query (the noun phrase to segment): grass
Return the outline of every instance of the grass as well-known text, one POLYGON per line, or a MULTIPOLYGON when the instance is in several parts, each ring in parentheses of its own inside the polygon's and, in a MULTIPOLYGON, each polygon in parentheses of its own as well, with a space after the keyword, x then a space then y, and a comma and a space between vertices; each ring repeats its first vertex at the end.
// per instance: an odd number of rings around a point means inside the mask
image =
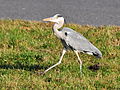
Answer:
POLYGON ((53 35, 52 28, 52 23, 43 23, 35 21, 12 20, 0 20, 0 86, 1 90, 33 90, 31 89, 38 90, 47 90, 45 89, 51 90, 55 89, 56 90, 79 90, 77 89, 86 90, 107 90, 120 89, 120 26, 104 26, 96 27, 87 25, 83 26, 74 24, 68 24, 64 26, 66 26, 76 30, 76 31, 81 33, 82 34, 93 43, 96 47, 100 49, 103 54, 103 58, 102 59, 98 59, 93 56, 88 55, 84 54, 81 53, 80 56, 83 62, 83 75, 80 74, 79 68, 79 64, 78 64, 76 55, 72 52, 69 52, 65 55, 63 60, 61 64, 48 72, 44 75, 42 76, 35 74, 38 72, 43 71, 54 64, 57 63, 60 56, 60 52, 62 51, 62 46, 59 40, 53 35), (101 64, 100 65, 100 69, 96 71, 92 71, 87 68, 91 65, 93 65, 97 63, 101 64))

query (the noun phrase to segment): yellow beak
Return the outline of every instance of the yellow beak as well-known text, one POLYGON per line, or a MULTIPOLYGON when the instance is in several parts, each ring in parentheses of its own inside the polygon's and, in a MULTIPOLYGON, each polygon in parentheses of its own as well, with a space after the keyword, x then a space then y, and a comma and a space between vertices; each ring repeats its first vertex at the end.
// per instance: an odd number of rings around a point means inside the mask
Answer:
POLYGON ((44 21, 51 21, 53 19, 49 18, 45 18, 45 19, 42 20, 44 21))

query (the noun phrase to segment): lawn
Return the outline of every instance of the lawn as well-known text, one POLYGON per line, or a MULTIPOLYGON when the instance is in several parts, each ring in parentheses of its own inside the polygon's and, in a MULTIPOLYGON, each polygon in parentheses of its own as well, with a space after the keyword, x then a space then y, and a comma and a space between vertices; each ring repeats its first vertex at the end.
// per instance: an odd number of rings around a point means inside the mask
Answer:
POLYGON ((59 90, 107 90, 120 89, 120 26, 100 26, 98 27, 86 25, 67 24, 63 26, 65 26, 73 29, 82 34, 88 39, 98 48, 99 48, 103 55, 103 59, 94 58, 96 57, 88 55, 81 53, 79 55, 83 62, 83 74, 81 75, 79 68, 79 64, 78 64, 76 55, 72 52, 67 52, 64 57, 62 63, 48 72, 44 75, 39 75, 36 73, 43 71, 54 64, 57 63, 61 54, 62 48, 63 48, 61 43, 52 32, 52 27, 53 23, 44 23, 35 21, 13 20, 0 20, 0 89, 3 90, 54 90, 52 89, 59 90), (100 68, 99 70, 90 70, 88 67, 95 64, 99 64, 100 68))

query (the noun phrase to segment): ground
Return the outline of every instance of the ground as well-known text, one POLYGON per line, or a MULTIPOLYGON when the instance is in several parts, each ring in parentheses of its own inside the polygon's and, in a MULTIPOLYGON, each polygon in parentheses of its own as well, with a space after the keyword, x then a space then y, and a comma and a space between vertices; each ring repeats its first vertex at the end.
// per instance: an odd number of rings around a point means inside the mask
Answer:
POLYGON ((88 55, 81 53, 79 55, 83 62, 83 68, 82 70, 83 74, 80 73, 79 66, 76 55, 72 52, 67 52, 67 53, 64 57, 62 63, 58 66, 54 68, 42 76, 37 74, 39 72, 43 71, 52 65, 58 62, 62 49, 62 45, 60 42, 53 33, 52 30, 52 24, 54 23, 45 23, 34 21, 12 20, 0 20, 0 86, 1 90, 29 90, 34 89, 38 90, 43 89, 43 90, 48 89, 52 90, 55 89, 68 89, 75 90, 79 89, 83 90, 84 89, 93 90, 100 89, 98 90, 104 89, 102 90, 113 89, 120 89, 120 26, 102 26, 98 27, 86 25, 66 24, 65 26, 73 29, 82 34, 96 46, 102 52, 103 56, 101 59, 96 58, 93 56, 88 55), (92 65, 98 64, 99 63, 100 68, 97 70, 90 70, 88 67, 92 65))

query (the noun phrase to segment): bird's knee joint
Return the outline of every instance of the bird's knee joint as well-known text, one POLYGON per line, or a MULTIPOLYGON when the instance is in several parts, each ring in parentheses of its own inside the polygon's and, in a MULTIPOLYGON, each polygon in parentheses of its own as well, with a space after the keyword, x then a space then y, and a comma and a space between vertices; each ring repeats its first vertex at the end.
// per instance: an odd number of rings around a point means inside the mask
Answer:
POLYGON ((62 62, 60 61, 57 63, 60 64, 62 62))
POLYGON ((82 66, 82 61, 78 61, 80 65, 81 64, 82 66))
POLYGON ((82 66, 82 61, 80 63, 82 66))

